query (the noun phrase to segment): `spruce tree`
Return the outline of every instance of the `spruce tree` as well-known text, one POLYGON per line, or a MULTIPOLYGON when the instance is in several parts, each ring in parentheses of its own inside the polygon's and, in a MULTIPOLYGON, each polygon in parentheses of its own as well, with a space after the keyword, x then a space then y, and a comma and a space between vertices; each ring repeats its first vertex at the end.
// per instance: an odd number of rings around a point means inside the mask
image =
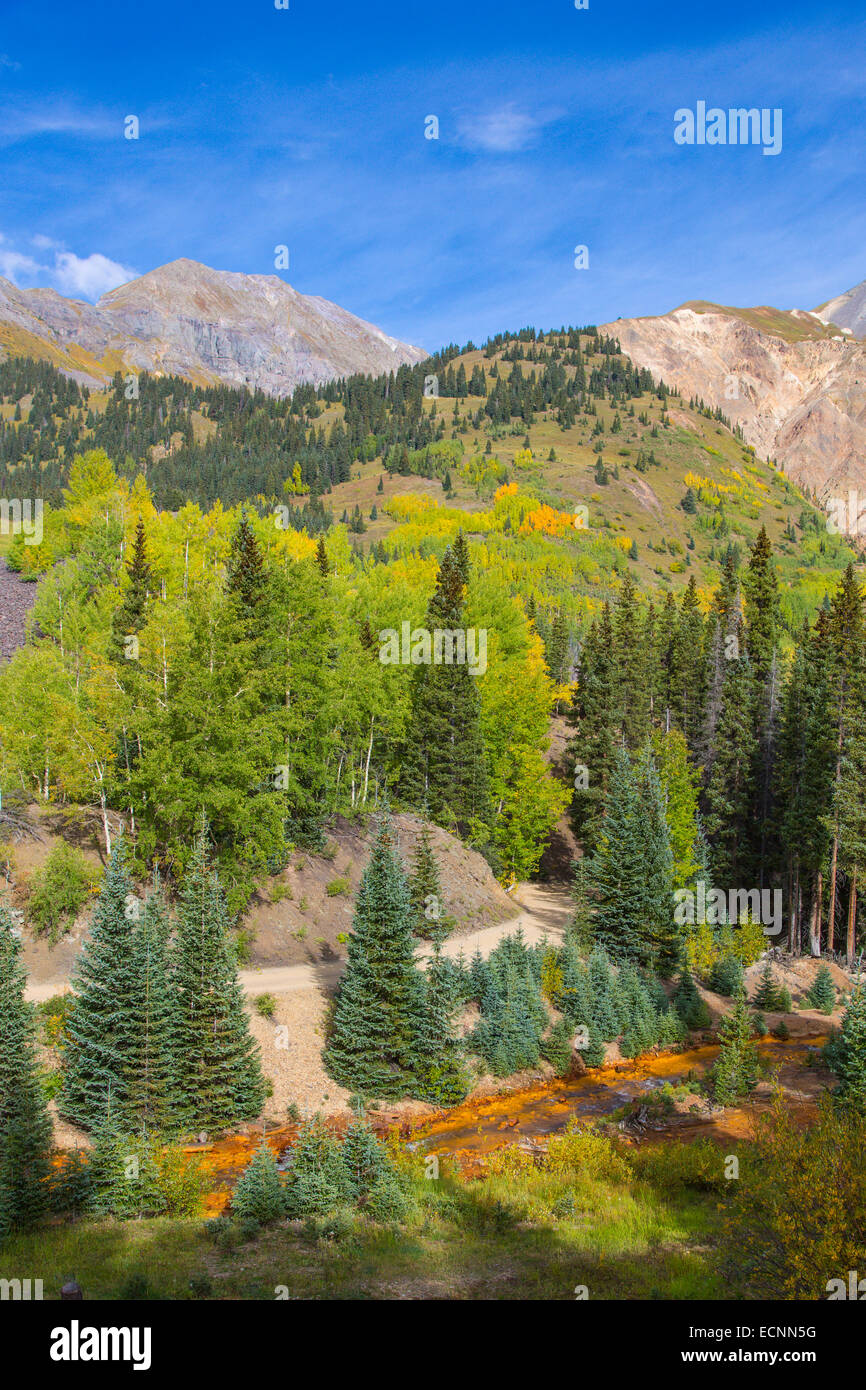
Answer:
POLYGON ((642 756, 635 766, 624 748, 616 754, 610 781, 606 815, 597 851, 585 870, 596 898, 594 913, 594 938, 617 961, 628 958, 645 963, 657 962, 660 966, 676 957, 676 945, 673 909, 673 861, 658 776, 650 756, 642 756))
POLYGON ((209 867, 207 857, 207 826, 202 824, 182 886, 176 924, 175 977, 178 994, 177 1065, 180 1122, 187 1131, 218 1130, 258 1117, 265 1099, 265 1087, 261 1071, 257 1045, 251 1035, 238 976, 236 954, 231 938, 228 908, 219 878, 209 867))
POLYGON ((169 1132, 176 1127, 175 1113, 179 1103, 177 1076, 178 1071, 177 998, 169 962, 167 908, 158 889, 149 895, 133 929, 131 947, 133 982, 129 1036, 124 1068, 124 1093, 117 1112, 120 1120, 133 1132, 169 1132))
POLYGON ((610 607, 605 603, 599 620, 591 625, 580 651, 577 683, 574 688, 569 720, 577 731, 568 749, 574 775, 574 790, 571 807, 571 815, 575 830, 588 849, 594 847, 602 819, 613 767, 617 742, 615 728, 615 658, 610 607))
POLYGON ((743 655, 726 662, 721 698, 721 710, 715 731, 706 796, 707 814, 704 823, 711 847, 714 880, 725 890, 747 881, 754 867, 753 837, 750 828, 756 801, 755 778, 757 743, 754 721, 754 682, 748 658, 743 655))
POLYGON ((426 997, 425 981, 414 960, 413 913, 409 886, 394 848, 390 814, 387 808, 382 813, 372 853, 359 888, 348 946, 347 963, 335 1003, 331 1034, 323 1056, 328 1073, 341 1084, 365 1096, 394 1097, 413 1094, 417 1083, 419 1037, 425 1023, 426 997))
POLYGON ((133 944, 136 904, 124 836, 117 835, 92 919, 90 934, 78 958, 72 978, 73 1004, 67 1025, 63 1084, 57 1107, 63 1117, 88 1130, 111 1116, 119 1117, 126 1101, 129 1063, 136 1046, 140 979, 136 969, 133 944))
POLYGON ((424 1006, 416 1044, 416 1095, 432 1104, 455 1105, 464 1099, 469 1087, 463 1064, 463 1050, 456 1035, 454 1018, 457 1007, 453 985, 438 939, 426 973, 424 1006))
MULTIPOLYGON (((826 630, 829 658, 827 665, 829 718, 832 724, 832 737, 835 744, 834 789, 838 793, 843 775, 842 765, 847 743, 853 730, 857 729, 862 721, 864 672, 864 598, 853 565, 849 564, 831 601, 826 630)), ((828 896, 827 952, 832 952, 835 945, 840 837, 838 816, 844 805, 834 793, 834 808, 829 827, 831 833, 828 896)))
POLYGON ((768 959, 765 963, 760 975, 758 987, 753 1000, 753 1007, 763 1011, 775 1012, 780 1008, 780 991, 773 975, 771 963, 768 959))
POLYGON ((806 997, 811 1007, 829 1016, 833 1012, 836 1002, 836 988, 829 968, 826 964, 822 963, 806 997))
POLYGON ((264 1139, 245 1169, 233 1191, 231 1204, 232 1214, 241 1220, 265 1225, 279 1218, 284 1213, 285 1197, 283 1186, 272 1151, 264 1139))
POLYGON ((126 638, 140 633, 145 623, 147 606, 153 583, 153 574, 148 560, 146 536, 143 520, 139 516, 137 524, 131 559, 126 567, 127 581, 120 606, 116 609, 112 619, 111 653, 115 660, 126 660, 126 638))
POLYGON ((713 966, 710 981, 710 989, 724 996, 731 997, 743 986, 743 969, 742 962, 735 956, 728 953, 715 962, 713 966))
POLYGON ((247 515, 246 509, 242 508, 239 522, 231 540, 226 579, 226 591, 237 598, 245 614, 250 617, 254 615, 264 592, 265 584, 264 564, 256 537, 247 515))
POLYGON ((0 1239, 15 1231, 28 1229, 39 1221, 48 1209, 51 1138, 51 1126, 37 1072, 34 1010, 24 999, 26 974, 20 959, 20 947, 9 912, 0 906, 0 1239))
POLYGON ((679 979, 671 1000, 674 1010, 688 1029, 696 1029, 708 1027, 711 1021, 709 1011, 696 986, 687 962, 683 961, 680 971, 679 979))
POLYGON ((414 920, 414 929, 417 935, 442 940, 448 933, 450 924, 445 912, 438 865, 432 847, 428 822, 424 820, 414 849, 412 867, 409 883, 414 920))
POLYGON ((827 1047, 825 1053, 828 1063, 838 1079, 839 1084, 834 1092, 834 1103, 841 1109, 866 1116, 866 989, 861 985, 854 989, 849 997, 841 1025, 841 1033, 835 1037, 827 1047))
POLYGON ((757 1052, 751 1038, 752 1028, 745 991, 741 989, 736 995, 732 1013, 723 1019, 719 1027, 720 1053, 713 1070, 714 1089, 716 1100, 723 1105, 732 1104, 750 1094, 757 1084, 759 1074, 757 1052))
POLYGON ((351 1189, 352 1198, 356 1202, 363 1201, 390 1166, 386 1151, 377 1139, 370 1125, 359 1119, 348 1126, 343 1145, 342 1156, 351 1189))
POLYGON ((478 683, 467 662, 454 661, 447 642, 465 627, 465 591, 469 570, 468 550, 462 532, 453 546, 447 549, 440 565, 435 592, 428 607, 426 626, 430 643, 436 631, 450 635, 443 640, 443 660, 438 664, 432 659, 412 667, 411 707, 400 789, 410 806, 427 806, 433 819, 447 828, 453 827, 462 835, 479 834, 490 818, 486 753, 482 735, 478 683))

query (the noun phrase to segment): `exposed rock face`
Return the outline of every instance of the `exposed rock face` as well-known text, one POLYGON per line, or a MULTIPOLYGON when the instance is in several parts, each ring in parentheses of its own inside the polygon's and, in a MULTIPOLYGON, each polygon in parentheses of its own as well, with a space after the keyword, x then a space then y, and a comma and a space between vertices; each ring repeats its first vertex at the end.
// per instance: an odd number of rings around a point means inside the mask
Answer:
POLYGON ((821 306, 815 312, 825 322, 831 322, 843 329, 847 329, 855 337, 866 337, 866 281, 862 281, 859 285, 821 306))
POLYGON ((218 271, 182 258, 105 294, 95 306, 64 298, 50 289, 21 290, 0 277, 0 344, 9 350, 47 357, 82 380, 105 381, 118 368, 179 375, 203 384, 218 381, 286 396, 302 381, 316 384, 357 371, 374 375, 424 360, 427 353, 399 341, 324 299, 302 295, 276 276, 245 275, 218 271))
POLYGON ((775 458, 792 480, 815 491, 822 500, 846 495, 849 488, 866 489, 866 343, 829 336, 823 323, 802 311, 736 311, 708 305, 706 310, 684 307, 657 318, 623 319, 603 326, 603 330, 616 337, 634 362, 679 389, 685 397, 699 397, 742 427, 745 437, 762 457, 775 458), (785 336, 755 326, 763 314, 770 323, 780 323, 785 336))

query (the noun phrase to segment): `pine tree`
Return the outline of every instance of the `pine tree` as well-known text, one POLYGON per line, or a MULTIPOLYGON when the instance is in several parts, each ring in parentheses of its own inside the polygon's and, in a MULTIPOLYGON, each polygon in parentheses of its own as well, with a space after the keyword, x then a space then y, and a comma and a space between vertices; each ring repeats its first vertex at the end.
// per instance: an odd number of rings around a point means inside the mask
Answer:
POLYGON ((758 987, 753 1000, 753 1006, 759 1010, 772 1012, 778 1010, 780 1005, 780 991, 773 975, 771 963, 768 959, 760 974, 758 987))
POLYGON ((806 997, 811 1007, 818 1010, 828 1016, 834 1011, 836 1003, 836 988, 829 968, 826 964, 822 963, 806 997))
POLYGON ((452 981, 441 953, 441 944, 438 938, 426 973, 424 1006, 416 1043, 416 1095, 432 1104, 455 1105, 464 1099, 470 1087, 463 1066, 463 1050, 456 1036, 454 1017, 457 1007, 452 981))
POLYGON ((711 1021, 709 1011, 697 988, 687 963, 683 960, 677 985, 671 999, 673 1008, 687 1028, 695 1030, 708 1027, 711 1021))
POLYGON ((116 1112, 119 1120, 133 1132, 169 1132, 175 1128, 175 1114, 179 1101, 177 1081, 177 1000, 169 964, 167 909, 157 888, 147 899, 132 932, 131 959, 133 981, 127 1050, 124 1068, 124 1092, 116 1112))
POLYGON ((571 814, 575 829, 588 848, 594 847, 601 822, 613 767, 616 746, 614 698, 615 676, 612 623, 609 606, 605 602, 599 621, 591 625, 580 652, 578 678, 573 695, 569 721, 578 731, 568 747, 575 775, 571 814))
MULTIPOLYGON (((400 787, 410 806, 428 806, 430 815, 439 823, 456 829, 462 835, 478 833, 490 818, 487 763, 481 728, 479 688, 467 662, 452 661, 453 651, 443 645, 443 661, 423 662, 413 667, 409 724, 400 787)), ((431 641, 435 631, 454 635, 464 628, 464 594, 469 569, 468 550, 461 532, 453 546, 447 549, 441 563, 435 592, 427 610, 427 629, 431 641)))
POLYGON ((272 1151, 264 1139, 245 1169, 234 1189, 231 1202, 232 1212, 238 1219, 264 1225, 276 1220, 283 1214, 285 1203, 284 1189, 272 1151))
POLYGON ((704 824, 711 848, 714 879, 725 889, 745 882, 753 867, 753 843, 750 829, 756 800, 755 777, 757 742, 754 724, 754 682, 747 657, 743 655, 728 661, 722 687, 721 710, 714 737, 711 768, 706 792, 707 812, 704 824))
POLYGON ((140 633, 145 623, 147 605, 153 582, 152 570, 148 560, 146 536, 143 520, 139 516, 137 524, 131 559, 126 568, 128 582, 120 605, 113 615, 111 647, 112 654, 116 660, 125 659, 126 653, 125 639, 140 633))
POLYGON ((417 1081, 419 1035, 425 1023, 426 994, 424 979, 414 960, 413 915, 409 886, 394 849, 389 810, 383 809, 374 846, 357 895, 345 970, 335 1004, 331 1034, 323 1056, 327 1070, 339 1083, 365 1096, 394 1097, 413 1094, 417 1081))
POLYGON ((24 999, 26 974, 20 959, 20 943, 15 936, 11 915, 0 906, 0 1239, 14 1231, 27 1229, 37 1223, 48 1210, 51 1137, 51 1126, 37 1072, 35 1031, 33 1009, 24 999))
POLYGON ((414 930, 417 935, 441 940, 448 934, 449 920, 445 912, 438 866, 432 847, 428 822, 424 820, 414 849, 412 870, 409 881, 411 902, 414 916, 414 930))
POLYGON ((841 1026, 841 1033, 835 1037, 827 1047, 825 1053, 828 1063, 840 1082, 834 1092, 834 1102, 839 1108, 866 1116, 866 989, 862 985, 855 988, 849 997, 841 1026))
POLYGON ((355 1202, 363 1201, 390 1166, 386 1151, 377 1139, 370 1125, 359 1119, 347 1127, 342 1153, 344 1165, 347 1172, 353 1198, 355 1202))
MULTIPOLYGON (((833 596, 827 621, 829 708, 835 742, 834 786, 837 792, 842 779, 842 765, 847 741, 862 715, 862 697, 864 677, 864 600, 853 566, 849 564, 844 574, 837 593, 833 596)), ((839 845, 838 800, 834 793, 834 813, 831 818, 831 850, 829 876, 827 950, 833 952, 835 941, 839 845)))
POLYGON ((177 1055, 180 1122, 189 1131, 222 1129, 259 1116, 266 1094, 256 1045, 251 1035, 238 976, 236 956, 230 937, 229 915, 222 885, 207 863, 207 826, 202 824, 182 886, 176 927, 176 986, 178 993, 177 1055))
POLYGON ((607 811, 596 855, 586 869, 596 900, 594 915, 594 937, 617 961, 628 958, 646 963, 669 961, 676 950, 673 910, 673 862, 658 777, 650 757, 644 754, 634 766, 625 750, 618 750, 611 776, 607 811))
POLYGON ((245 509, 242 508, 239 522, 231 540, 226 579, 227 592, 237 598, 245 615, 252 618, 262 597, 265 585, 264 565, 259 546, 245 509))
POLYGON ((757 1052, 751 1040, 752 1028, 745 991, 741 989, 735 997, 733 1012, 721 1021, 719 1031, 721 1046, 719 1056, 713 1070, 714 1087, 716 1100, 723 1105, 732 1104, 750 1094, 757 1084, 759 1072, 757 1052))
POLYGON ((733 997, 743 985, 743 966, 738 957, 729 954, 722 957, 714 963, 710 979, 710 989, 726 997, 733 997))
POLYGON ((67 1025, 63 1085, 58 1105, 62 1117, 88 1129, 121 1112, 126 1101, 129 1063, 136 1045, 139 978, 135 968, 132 946, 135 916, 138 908, 128 867, 125 838, 119 834, 114 844, 92 920, 90 935, 78 958, 72 980, 74 1000, 67 1025))

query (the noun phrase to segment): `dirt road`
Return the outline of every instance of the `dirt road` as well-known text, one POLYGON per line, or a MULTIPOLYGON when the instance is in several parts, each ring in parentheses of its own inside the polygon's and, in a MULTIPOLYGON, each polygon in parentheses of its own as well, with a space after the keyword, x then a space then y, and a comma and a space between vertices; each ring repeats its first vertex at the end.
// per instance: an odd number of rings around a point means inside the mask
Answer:
MULTIPOLYGON (((488 955, 502 938, 520 928, 529 944, 542 940, 546 934, 554 942, 559 942, 572 911, 572 900, 568 889, 530 884, 518 885, 513 896, 518 913, 514 918, 476 932, 456 935, 447 941, 444 950, 446 955, 455 957, 462 951, 468 961, 478 948, 484 956, 488 955)), ((343 960, 306 964, 241 971, 240 980, 247 994, 272 993, 276 995, 298 990, 315 989, 330 992, 338 982, 344 966, 343 960)), ((27 985, 26 997, 33 1002, 40 1002, 69 990, 68 980, 59 980, 27 985)), ((431 948, 419 947, 419 960, 429 956, 431 948)))

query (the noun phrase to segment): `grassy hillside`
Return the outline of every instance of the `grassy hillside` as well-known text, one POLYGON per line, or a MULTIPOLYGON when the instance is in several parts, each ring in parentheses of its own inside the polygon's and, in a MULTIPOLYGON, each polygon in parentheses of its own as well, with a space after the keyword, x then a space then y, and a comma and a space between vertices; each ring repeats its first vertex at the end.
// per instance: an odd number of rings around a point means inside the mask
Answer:
POLYGON ((389 378, 355 378, 318 389, 302 386, 288 402, 223 388, 202 389, 174 378, 139 377, 133 400, 121 376, 110 391, 88 393, 46 365, 11 359, 0 367, 0 480, 7 495, 44 495, 58 505, 74 453, 103 446, 126 477, 144 474, 156 504, 176 510, 188 499, 205 506, 254 498, 263 514, 277 505, 288 507, 288 525, 316 532, 344 519, 356 550, 385 545, 386 554, 441 549, 461 525, 509 552, 516 566, 532 572, 542 608, 561 596, 568 617, 591 611, 628 568, 641 587, 661 592, 683 588, 692 574, 701 589, 711 588, 728 546, 743 556, 764 524, 778 558, 787 620, 794 627, 823 600, 850 555, 847 545, 827 533, 823 515, 773 466, 759 459, 719 415, 682 400, 632 367, 615 342, 589 329, 499 336, 481 348, 447 349, 417 368, 404 368, 389 378))

